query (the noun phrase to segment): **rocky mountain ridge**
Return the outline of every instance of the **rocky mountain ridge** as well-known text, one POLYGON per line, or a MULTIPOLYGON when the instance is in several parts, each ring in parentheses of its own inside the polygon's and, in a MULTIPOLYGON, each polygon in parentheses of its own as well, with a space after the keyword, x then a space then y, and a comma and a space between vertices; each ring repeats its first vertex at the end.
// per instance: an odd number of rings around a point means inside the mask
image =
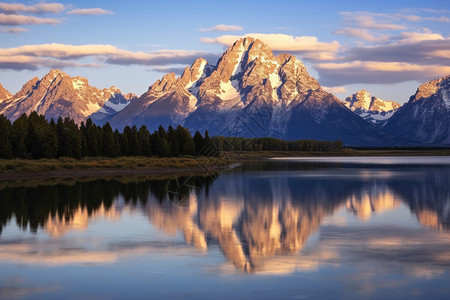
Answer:
POLYGON ((339 99, 323 90, 315 79, 308 74, 304 65, 294 56, 285 53, 275 57, 269 47, 259 40, 248 37, 238 40, 222 55, 216 66, 209 65, 204 59, 198 58, 178 79, 173 73, 167 74, 150 86, 149 90, 111 119, 111 126, 120 129, 128 125, 145 126, 155 130, 160 124, 164 126, 181 124, 194 132, 198 130, 202 132, 206 129, 213 135, 253 137, 273 137, 287 139, 343 140, 345 144, 360 145, 380 145, 390 138, 382 132, 354 114, 341 103, 339 99))
POLYGON ((85 120, 90 117, 99 122, 122 109, 131 102, 129 101, 135 98, 134 94, 123 95, 119 89, 113 86, 111 88, 101 90, 95 87, 90 86, 87 79, 79 76, 75 77, 71 77, 67 74, 59 70, 54 69, 40 79, 35 77, 24 84, 20 91, 14 95, 2 101, 0 107, 0 113, 4 115, 11 120, 14 120, 24 113, 29 114, 33 111, 37 111, 40 114, 44 115, 47 119, 63 117, 69 117, 73 119, 78 123, 85 120))
POLYGON ((441 78, 432 80, 423 84, 419 87, 414 95, 410 97, 409 101, 402 106, 386 124, 384 128, 396 136, 417 142, 435 145, 450 144, 450 75, 441 78))
POLYGON ((361 90, 348 97, 343 101, 344 105, 346 106, 356 114, 364 119, 369 122, 377 126, 382 127, 387 121, 401 106, 399 103, 392 101, 387 101, 371 95, 367 90, 361 90))

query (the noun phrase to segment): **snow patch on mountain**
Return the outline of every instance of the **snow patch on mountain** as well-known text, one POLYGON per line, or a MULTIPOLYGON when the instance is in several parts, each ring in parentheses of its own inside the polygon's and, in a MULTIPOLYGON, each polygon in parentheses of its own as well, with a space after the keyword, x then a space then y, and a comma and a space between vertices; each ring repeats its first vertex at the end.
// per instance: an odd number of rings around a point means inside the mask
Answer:
MULTIPOLYGON (((185 89, 189 90, 193 85, 194 87, 196 83, 205 77, 204 70, 205 72, 205 66, 207 65, 207 61, 205 60, 203 60, 199 68, 199 72, 201 75, 200 77, 195 80, 191 80, 186 84, 185 89)), ((193 95, 195 96, 194 93, 193 95)))
POLYGON ((356 114, 364 119, 370 123, 380 127, 384 126, 389 118, 396 112, 401 105, 397 102, 384 100, 373 96, 365 90, 362 90, 346 98, 342 103, 352 111, 356 114))
POLYGON ((89 116, 94 113, 98 111, 101 107, 98 103, 88 102, 87 105, 87 109, 83 110, 82 112, 86 117, 89 116))
POLYGON ((450 111, 450 92, 449 90, 445 90, 443 89, 441 93, 442 95, 442 99, 444 104, 448 111, 450 111))
POLYGON ((129 103, 129 101, 128 101, 124 103, 112 103, 111 101, 107 101, 98 111, 100 112, 107 113, 106 108, 109 108, 115 111, 116 112, 118 112, 125 108, 129 103))
POLYGON ((77 79, 73 79, 75 80, 72 80, 72 83, 75 90, 76 88, 76 90, 84 88, 84 84, 86 84, 82 81, 77 79))
POLYGON ((237 80, 233 80, 231 81, 225 82, 221 82, 220 85, 220 92, 219 97, 223 100, 225 101, 234 99, 239 98, 239 94, 238 90, 239 86, 239 82, 237 80))

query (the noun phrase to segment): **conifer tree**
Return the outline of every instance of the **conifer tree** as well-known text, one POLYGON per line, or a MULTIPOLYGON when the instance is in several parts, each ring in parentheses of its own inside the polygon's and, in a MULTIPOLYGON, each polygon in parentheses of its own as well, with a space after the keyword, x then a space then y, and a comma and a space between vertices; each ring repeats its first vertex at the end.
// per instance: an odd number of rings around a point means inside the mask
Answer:
POLYGON ((170 125, 168 128, 167 135, 166 133, 168 144, 169 142, 170 149, 170 155, 176 157, 180 155, 180 148, 178 136, 176 132, 172 126, 170 125))
POLYGON ((191 135, 188 129, 183 127, 180 125, 177 126, 176 132, 179 144, 179 154, 182 155, 195 155, 195 148, 193 140, 191 135))
POLYGON ((13 157, 12 145, 11 144, 10 140, 12 133, 12 125, 10 121, 5 116, 1 115, 0 116, 0 158, 4 158, 9 159, 13 157))
POLYGON ((47 121, 43 115, 39 115, 35 112, 32 112, 29 117, 29 131, 26 143, 32 158, 52 158, 56 157, 58 150, 58 142, 56 133, 52 129, 50 125, 47 121))
POLYGON ((13 150, 13 156, 20 158, 28 158, 29 156, 26 146, 25 142, 27 138, 28 132, 28 117, 26 114, 22 114, 19 118, 16 119, 12 125, 12 129, 11 142, 13 150))
POLYGON ((196 155, 202 155, 204 154, 200 152, 203 151, 204 151, 204 145, 205 147, 204 139, 200 132, 198 131, 196 131, 194 135, 193 140, 195 148, 196 155))
POLYGON ((165 137, 165 132, 164 127, 160 126, 158 131, 156 131, 152 134, 151 139, 151 143, 153 147, 153 153, 155 156, 162 157, 170 157, 171 155, 170 150, 170 146, 165 137))
POLYGON ((116 153, 115 148, 116 150, 117 145, 115 145, 114 134, 110 125, 109 122, 108 122, 103 125, 101 132, 102 130, 102 137, 103 155, 107 157, 115 157, 116 153))
POLYGON ((141 151, 141 155, 146 156, 148 156, 147 157, 152 155, 151 143, 150 140, 151 139, 150 134, 145 125, 144 125, 140 127, 138 134, 138 144, 140 145, 141 151))

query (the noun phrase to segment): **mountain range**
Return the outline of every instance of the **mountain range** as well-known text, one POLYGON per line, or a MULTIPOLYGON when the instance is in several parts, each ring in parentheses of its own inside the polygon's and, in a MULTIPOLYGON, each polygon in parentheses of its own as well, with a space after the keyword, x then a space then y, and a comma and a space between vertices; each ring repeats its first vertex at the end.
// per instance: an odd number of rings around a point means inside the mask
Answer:
POLYGON ((123 95, 120 90, 115 87, 101 90, 95 87, 90 86, 87 79, 82 77, 71 77, 67 74, 58 70, 52 70, 41 79, 36 77, 25 83, 19 92, 13 95, 0 86, 0 113, 4 115, 11 120, 14 120, 24 113, 29 114, 33 111, 43 115, 48 119, 52 118, 56 120, 60 117, 69 117, 79 123, 86 120, 89 117, 98 122, 103 122, 129 104, 132 99, 137 97, 133 94, 123 95))
POLYGON ((449 121, 450 101, 450 76, 428 82, 419 87, 416 94, 403 106, 393 101, 388 101, 372 96, 365 90, 359 91, 342 101, 335 96, 325 91, 315 79, 309 75, 304 64, 294 56, 287 54, 274 55, 270 48, 258 39, 248 37, 236 41, 221 57, 215 66, 200 57, 178 77, 173 73, 166 74, 150 86, 140 98, 133 94, 122 94, 118 88, 101 89, 90 86, 86 78, 72 77, 58 70, 52 70, 40 80, 36 77, 26 83, 18 93, 12 95, 0 85, 0 112, 12 121, 24 113, 36 111, 47 118, 70 117, 79 123, 89 118, 99 125, 109 122, 113 128, 121 130, 126 126, 145 126, 154 131, 159 125, 168 126, 181 124, 192 132, 208 130, 211 135, 254 137, 273 137, 291 140, 301 139, 342 140, 346 145, 361 146, 409 145, 425 143, 433 145, 450 143, 450 125, 449 121))

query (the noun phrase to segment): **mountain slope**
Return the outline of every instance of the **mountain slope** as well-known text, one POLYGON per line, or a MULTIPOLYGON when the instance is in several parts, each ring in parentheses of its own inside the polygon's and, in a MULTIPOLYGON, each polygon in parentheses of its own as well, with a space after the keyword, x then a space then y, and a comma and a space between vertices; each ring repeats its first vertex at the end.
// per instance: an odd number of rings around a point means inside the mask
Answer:
POLYGON ((11 98, 12 96, 13 95, 0 84, 0 113, 5 106, 6 106, 7 100, 11 98))
POLYGON ((194 109, 198 99, 190 93, 197 89, 198 81, 200 81, 209 74, 210 67, 204 59, 200 58, 193 63, 191 67, 187 67, 180 78, 176 78, 174 73, 166 74, 161 80, 157 80, 154 84, 149 87, 148 91, 118 114, 112 118, 111 123, 113 127, 122 128, 128 125, 135 125, 139 126, 144 125, 154 129, 161 125, 165 126, 182 124, 187 115, 194 109))
POLYGON ((417 90, 415 95, 411 96, 408 102, 401 107, 389 120, 383 129, 387 132, 389 132, 396 136, 404 138, 412 141, 431 144, 450 144, 450 74, 448 76, 430 81, 421 85, 417 90))
POLYGON ((384 145, 388 139, 382 132, 355 115, 334 96, 324 91, 316 80, 308 74, 304 65, 292 55, 284 54, 275 57, 269 47, 259 40, 248 37, 236 41, 219 59, 217 66, 211 66, 204 59, 199 59, 178 78, 173 74, 168 74, 153 84, 146 93, 116 115, 111 121, 113 127, 122 128, 127 125, 146 125, 153 130, 160 124, 164 126, 182 124, 192 131, 208 129, 211 135, 255 137, 272 137, 292 139, 309 138, 321 140, 338 139, 353 145, 384 145))
POLYGON ((95 87, 90 86, 86 78, 80 77, 71 77, 67 74, 56 69, 51 71, 40 80, 36 77, 27 82, 17 94, 2 102, 2 106, 0 112, 13 121, 24 113, 28 114, 34 111, 44 115, 47 119, 63 117, 69 117, 73 119, 78 123, 85 120, 93 114, 97 112, 96 120, 101 121, 103 117, 107 118, 110 114, 115 113, 120 110, 130 102, 121 94, 120 90, 114 87, 101 90, 95 87))
POLYGON ((346 106, 356 114, 364 119, 369 122, 377 126, 382 127, 387 121, 398 109, 401 105, 397 102, 384 100, 370 95, 370 93, 365 90, 361 90, 350 96, 346 98, 343 102, 345 106, 346 106))
POLYGON ((12 94, 7 90, 0 84, 0 102, 3 102, 3 100, 6 100, 12 97, 12 94))

